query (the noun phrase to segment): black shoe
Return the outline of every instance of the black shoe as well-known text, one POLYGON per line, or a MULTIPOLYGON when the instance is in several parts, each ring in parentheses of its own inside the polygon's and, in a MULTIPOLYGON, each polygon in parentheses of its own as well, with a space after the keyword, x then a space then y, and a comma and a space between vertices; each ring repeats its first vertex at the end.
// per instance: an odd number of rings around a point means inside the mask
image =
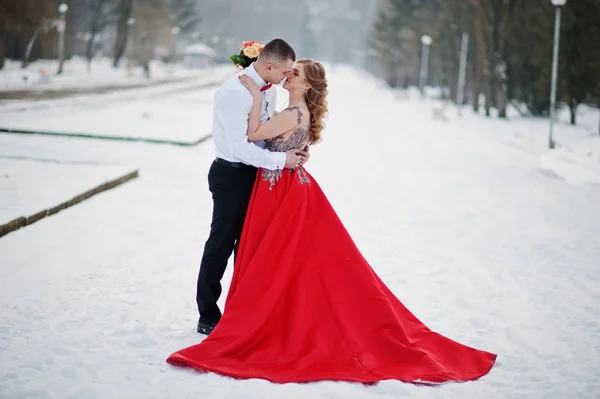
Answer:
POLYGON ((207 322, 200 322, 199 320, 197 327, 197 332, 202 334, 209 335, 213 330, 216 327, 217 323, 207 322))

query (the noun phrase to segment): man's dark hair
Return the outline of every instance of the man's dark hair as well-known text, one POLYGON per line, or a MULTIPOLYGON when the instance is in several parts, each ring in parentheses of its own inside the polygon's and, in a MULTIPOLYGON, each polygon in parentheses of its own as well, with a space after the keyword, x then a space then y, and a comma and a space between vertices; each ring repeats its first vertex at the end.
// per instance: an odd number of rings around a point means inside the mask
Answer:
POLYGON ((288 60, 296 61, 296 57, 295 53, 293 49, 287 42, 282 39, 274 39, 265 45, 260 55, 260 58, 266 61, 282 63, 288 60))

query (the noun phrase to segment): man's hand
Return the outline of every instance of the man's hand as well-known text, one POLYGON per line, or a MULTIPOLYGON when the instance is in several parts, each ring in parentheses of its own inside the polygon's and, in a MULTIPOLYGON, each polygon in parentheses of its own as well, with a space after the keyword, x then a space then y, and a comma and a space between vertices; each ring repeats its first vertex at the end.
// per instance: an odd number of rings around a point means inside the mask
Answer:
POLYGON ((288 169, 295 169, 299 167, 305 162, 306 162, 306 156, 301 154, 304 152, 296 149, 291 149, 286 152, 286 159, 285 168, 288 169))

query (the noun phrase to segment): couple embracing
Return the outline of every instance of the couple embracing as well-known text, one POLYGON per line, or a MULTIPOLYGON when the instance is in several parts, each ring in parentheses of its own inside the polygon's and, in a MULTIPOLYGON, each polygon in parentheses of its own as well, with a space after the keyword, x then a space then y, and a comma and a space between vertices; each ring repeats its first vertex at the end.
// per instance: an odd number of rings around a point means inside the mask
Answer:
POLYGON ((297 60, 291 46, 283 40, 275 39, 264 46, 254 62, 224 83, 214 97, 213 138, 217 155, 209 171, 208 179, 214 205, 210 234, 204 249, 197 285, 198 332, 208 335, 202 342, 171 354, 167 360, 171 365, 186 366, 237 378, 260 378, 279 383, 336 380, 370 383, 390 379, 427 384, 476 379, 486 374, 494 364, 497 355, 461 344, 430 330, 402 304, 377 275, 358 249, 318 184, 303 166, 309 158, 309 146, 320 142, 327 110, 328 86, 323 64, 307 59, 297 60), (222 290, 220 281, 232 252, 236 261, 223 315, 217 305, 222 290), (289 107, 275 113, 276 91, 272 85, 282 82, 289 95, 289 107))

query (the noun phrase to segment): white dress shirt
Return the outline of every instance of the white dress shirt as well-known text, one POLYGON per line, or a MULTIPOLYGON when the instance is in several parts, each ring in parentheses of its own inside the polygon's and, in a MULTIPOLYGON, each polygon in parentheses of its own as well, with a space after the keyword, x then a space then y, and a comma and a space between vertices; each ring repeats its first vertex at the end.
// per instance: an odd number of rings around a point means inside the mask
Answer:
MULTIPOLYGON (((249 76, 261 87, 267 84, 258 74, 252 65, 228 79, 214 95, 214 110, 212 136, 216 149, 216 157, 233 162, 241 162, 245 164, 272 170, 283 169, 286 161, 286 154, 282 152, 271 152, 265 149, 264 141, 252 143, 248 141, 247 132, 249 115, 253 102, 253 98, 249 91, 241 84, 238 77, 241 73, 249 76)), ((272 116, 275 109, 276 99, 276 88, 271 88, 263 92, 263 101, 260 120, 262 124, 272 116)))

